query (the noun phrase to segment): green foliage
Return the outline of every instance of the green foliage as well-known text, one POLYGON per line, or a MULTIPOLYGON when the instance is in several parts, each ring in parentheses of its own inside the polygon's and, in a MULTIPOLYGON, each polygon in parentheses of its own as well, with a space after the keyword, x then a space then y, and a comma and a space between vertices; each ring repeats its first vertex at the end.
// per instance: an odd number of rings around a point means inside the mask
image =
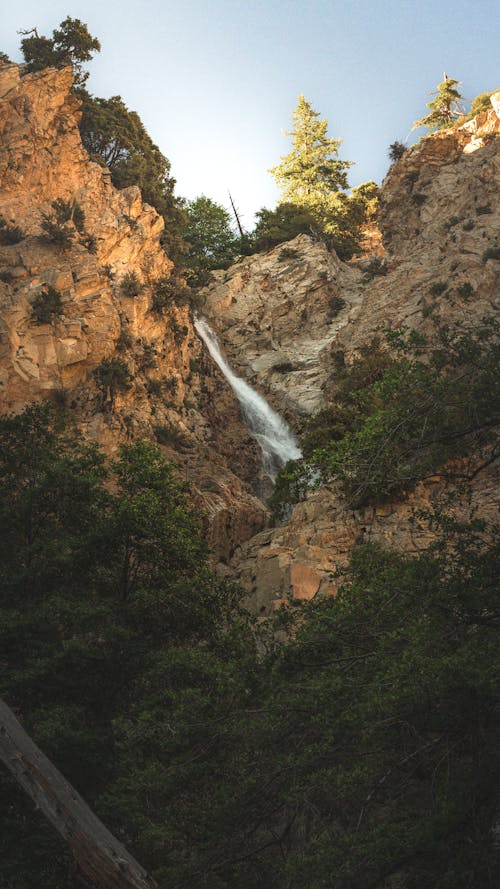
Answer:
POLYGON ((121 280, 120 285, 120 289, 123 295, 127 297, 132 298, 139 296, 142 292, 144 288, 135 271, 130 271, 125 274, 121 280))
POLYGON ((307 424, 303 434, 304 472, 307 478, 315 471, 318 481, 338 480, 350 504, 355 507, 377 502, 409 490, 420 480, 439 471, 444 472, 447 461, 472 450, 486 461, 494 451, 494 432, 499 413, 498 372, 498 326, 493 319, 484 319, 477 330, 438 328, 435 342, 428 344, 429 360, 421 359, 423 344, 420 340, 391 333, 388 338, 391 349, 382 359, 378 345, 337 376, 337 390, 332 403, 307 424))
POLYGON ((413 126, 414 129, 423 126, 432 131, 438 129, 443 129, 451 126, 456 119, 462 114, 463 109, 460 101, 462 97, 456 87, 460 86, 460 82, 445 75, 444 79, 437 87, 434 99, 427 103, 430 112, 423 118, 416 121, 413 126))
POLYGON ((42 218, 41 227, 47 239, 52 242, 61 249, 69 249, 73 244, 76 226, 74 225, 72 217, 73 211, 73 206, 78 206, 59 198, 52 202, 52 212, 42 212, 42 218))
POLYGON ((221 205, 203 195, 186 203, 186 222, 182 232, 183 237, 189 247, 184 260, 187 267, 196 270, 208 270, 228 267, 229 263, 239 254, 239 241, 231 227, 231 217, 228 211, 221 205))
POLYGON ((86 25, 78 19, 74 19, 68 16, 52 34, 52 38, 38 35, 36 28, 29 32, 33 36, 25 36, 21 42, 21 48, 26 64, 27 72, 38 71, 48 67, 55 67, 60 68, 70 64, 73 68, 76 87, 82 87, 89 75, 83 68, 83 63, 91 60, 95 52, 99 52, 101 48, 100 42, 90 34, 86 25))
POLYGON ((470 282, 465 282, 457 288, 457 292, 464 300, 468 300, 472 296, 474 292, 473 288, 470 282))
POLYGON ((429 287, 429 292, 432 296, 436 296, 444 294, 448 290, 448 285, 446 282, 442 282, 435 282, 429 287))
POLYGON ((284 135, 292 137, 292 151, 281 159, 280 164, 270 170, 282 192, 283 200, 296 205, 306 207, 313 212, 322 201, 327 203, 331 194, 347 188, 347 172, 352 163, 339 160, 337 153, 342 140, 327 137, 328 122, 324 119, 318 121, 319 115, 301 94, 296 108, 292 113, 294 128, 284 135))
POLYGON ((272 371, 278 373, 283 374, 291 372, 295 369, 294 362, 286 361, 284 362, 280 362, 272 366, 272 371))
POLYGON ((154 284, 152 290, 152 299, 151 310, 156 313, 160 314, 173 305, 183 306, 193 304, 194 295, 190 287, 186 286, 185 280, 174 275, 158 279, 154 284))
MULTIPOLYGON (((339 160, 338 151, 341 140, 327 138, 327 120, 318 120, 319 115, 301 94, 296 110, 292 113, 294 129, 287 134, 292 138, 292 151, 281 159, 281 163, 270 170, 282 192, 281 204, 289 208, 288 213, 292 218, 298 210, 310 215, 312 228, 325 236, 342 259, 349 259, 359 248, 361 236, 361 227, 374 207, 374 183, 365 183, 349 197, 343 192, 347 187, 347 172, 352 163, 339 160)), ((271 211, 264 211, 272 216, 267 221, 261 210, 261 219, 254 233, 258 245, 263 239, 259 227, 260 222, 275 224, 271 211)))
POLYGON ((278 256, 278 261, 287 261, 291 259, 295 259, 299 258, 299 252, 294 248, 288 247, 284 247, 280 252, 278 256))
POLYGON ((156 440, 159 444, 180 450, 191 447, 189 440, 179 427, 172 423, 164 423, 166 424, 156 426, 154 431, 156 440))
POLYGON ((334 295, 329 299, 328 306, 328 313, 331 319, 332 318, 336 317, 342 310, 346 306, 346 302, 344 298, 339 295, 334 295))
POLYGON ((380 189, 376 182, 370 180, 359 185, 352 189, 350 197, 351 201, 357 203, 361 210, 365 222, 370 222, 375 219, 378 207, 380 193, 380 189))
POLYGON ((96 382, 104 397, 114 398, 116 394, 126 392, 131 386, 131 375, 126 362, 121 359, 110 359, 104 358, 94 370, 94 375, 96 382))
POLYGON ((391 162, 395 162, 401 158, 407 149, 407 146, 403 143, 399 141, 396 141, 390 145, 388 152, 391 162))
POLYGON ((63 307, 61 293, 49 285, 46 285, 44 289, 38 293, 33 301, 31 314, 33 319, 40 324, 51 324, 58 317, 62 314, 63 307))
POLYGON ((293 239, 298 235, 304 233, 317 238, 320 234, 318 226, 313 216, 308 210, 288 202, 278 204, 275 210, 262 209, 256 213, 257 221, 253 234, 255 242, 255 248, 259 251, 270 249, 279 244, 293 239))
POLYGON ((490 98, 493 94, 494 91, 490 92, 483 92, 477 95, 473 100, 470 107, 470 116, 474 117, 479 114, 486 111, 490 111, 492 108, 490 98))
MULTIPOLYGON (((95 445, 87 445, 53 408, 39 406, 0 420, 0 693, 21 716, 28 731, 162 887, 203 885, 207 889, 331 889, 332 885, 370 889, 397 882, 410 888, 496 889, 499 865, 497 842, 500 726, 498 708, 500 654, 496 600, 498 553, 492 545, 494 531, 476 522, 459 525, 444 514, 414 517, 439 534, 435 547, 414 558, 366 545, 355 550, 336 597, 279 610, 274 627, 256 629, 238 607, 236 592, 209 572, 199 526, 185 499, 185 488, 154 446, 143 441, 122 447, 118 459, 107 463, 95 445)), ((64 849, 8 775, 0 773, 2 877, 8 889, 76 889, 78 881, 64 849)), ((355 371, 360 380, 375 372, 374 347, 355 371)))
POLYGON ((23 230, 18 226, 7 224, 3 216, 0 216, 0 244, 8 246, 16 244, 23 240, 26 236, 23 230))
POLYGON ((184 252, 179 228, 184 224, 185 216, 180 202, 174 195, 175 180, 170 176, 171 164, 152 141, 137 113, 128 109, 120 96, 114 96, 108 99, 91 96, 87 91, 82 91, 81 96, 83 102, 82 115, 79 126, 83 144, 91 159, 110 169, 112 182, 118 189, 138 185, 145 201, 154 207, 165 220, 164 243, 172 257, 176 258, 184 252))
POLYGON ((483 263, 490 259, 500 260, 500 247, 488 247, 483 253, 482 257, 483 263))

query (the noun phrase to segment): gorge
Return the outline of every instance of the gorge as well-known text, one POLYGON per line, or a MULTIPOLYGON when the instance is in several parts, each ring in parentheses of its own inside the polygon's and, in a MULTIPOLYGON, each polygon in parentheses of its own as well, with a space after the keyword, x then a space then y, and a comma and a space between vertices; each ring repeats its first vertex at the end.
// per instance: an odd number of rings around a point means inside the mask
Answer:
MULTIPOLYGON (((135 185, 115 189, 108 169, 90 160, 77 129, 80 108, 70 67, 33 71, 3 61, 0 65, 0 274, 1 694, 37 743, 162 889, 411 889, 479 886, 494 889, 498 866, 498 612, 495 594, 495 530, 498 520, 498 380, 500 93, 476 117, 425 137, 394 162, 381 188, 377 225, 366 231, 365 250, 344 262, 326 240, 307 232, 214 271, 193 297, 162 244, 164 222, 135 185), (65 245, 46 234, 61 207, 69 210, 65 245), (269 515, 273 484, 287 509, 281 524, 269 515), (309 466, 318 484, 303 484, 309 466)), ((5 886, 9 889, 65 889, 116 883, 82 883, 63 843, 54 838, 8 776, 2 774, 5 886)))

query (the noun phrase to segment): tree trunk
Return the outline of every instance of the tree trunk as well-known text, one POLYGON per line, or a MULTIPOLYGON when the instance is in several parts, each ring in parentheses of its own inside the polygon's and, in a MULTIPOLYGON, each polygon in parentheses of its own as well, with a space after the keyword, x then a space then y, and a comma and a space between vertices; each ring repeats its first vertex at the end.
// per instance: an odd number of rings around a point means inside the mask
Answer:
POLYGON ((64 839, 81 870, 100 889, 156 889, 156 884, 135 860, 94 814, 81 797, 29 737, 7 705, 0 698, 0 757, 17 781, 64 839))

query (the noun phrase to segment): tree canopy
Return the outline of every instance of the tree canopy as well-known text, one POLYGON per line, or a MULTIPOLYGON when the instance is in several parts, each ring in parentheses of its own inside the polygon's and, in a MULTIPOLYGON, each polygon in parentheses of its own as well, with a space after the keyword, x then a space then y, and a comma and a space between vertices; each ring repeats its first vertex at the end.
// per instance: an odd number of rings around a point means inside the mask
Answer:
MULTIPOLYGON (((381 889, 395 879, 412 889, 497 888, 500 863, 495 834, 498 811, 498 610, 495 605, 497 555, 493 531, 476 520, 459 524, 443 512, 417 518, 438 532, 435 546, 415 558, 366 544, 356 547, 334 598, 290 605, 278 611, 274 626, 255 623, 240 609, 238 592, 211 574, 197 521, 185 501, 186 489, 155 447, 140 440, 122 448, 118 459, 107 461, 95 445, 85 443, 63 416, 46 406, 0 420, 0 693, 21 717, 26 729, 110 829, 149 870, 160 888, 203 885, 207 889, 344 889, 381 889)), ((2 878, 9 889, 76 889, 80 884, 62 842, 53 835, 7 774, 0 773, 2 878)), ((359 385, 382 378, 377 361, 368 357, 355 371, 359 385)))
POLYGON ((186 223, 182 233, 188 247, 185 261, 187 266, 204 270, 221 268, 228 265, 238 252, 239 240, 232 229, 230 213, 221 205, 206 196, 202 195, 195 199, 187 202, 185 206, 186 212, 186 223))
POLYGON ((177 259, 184 253, 180 229, 185 220, 181 201, 174 195, 175 179, 170 175, 171 164, 154 143, 145 128, 137 112, 130 111, 120 96, 114 96, 108 99, 92 96, 85 89, 79 92, 82 100, 82 115, 79 126, 83 144, 91 159, 109 168, 113 184, 119 189, 138 184, 145 201, 154 207, 165 220, 164 242, 171 258, 177 259))
POLYGON ((82 87, 90 75, 83 69, 83 63, 90 61, 95 53, 101 51, 101 45, 98 39, 91 35, 86 24, 78 19, 74 19, 68 16, 53 32, 51 38, 39 36, 36 28, 26 34, 21 42, 21 48, 27 67, 27 71, 37 71, 47 67, 63 67, 70 64, 73 68, 76 87, 82 87))

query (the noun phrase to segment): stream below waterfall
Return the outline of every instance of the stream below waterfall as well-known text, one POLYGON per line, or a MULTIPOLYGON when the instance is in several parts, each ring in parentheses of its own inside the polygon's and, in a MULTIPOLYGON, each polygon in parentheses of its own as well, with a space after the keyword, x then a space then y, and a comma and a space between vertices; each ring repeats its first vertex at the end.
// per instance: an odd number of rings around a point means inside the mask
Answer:
POLYGON ((194 326, 199 336, 205 344, 209 352, 233 390, 240 404, 243 416, 249 431, 261 448, 264 472, 273 484, 280 469, 287 461, 299 459, 302 455, 297 439, 287 423, 252 387, 232 371, 222 353, 216 334, 204 320, 197 319, 194 326))

